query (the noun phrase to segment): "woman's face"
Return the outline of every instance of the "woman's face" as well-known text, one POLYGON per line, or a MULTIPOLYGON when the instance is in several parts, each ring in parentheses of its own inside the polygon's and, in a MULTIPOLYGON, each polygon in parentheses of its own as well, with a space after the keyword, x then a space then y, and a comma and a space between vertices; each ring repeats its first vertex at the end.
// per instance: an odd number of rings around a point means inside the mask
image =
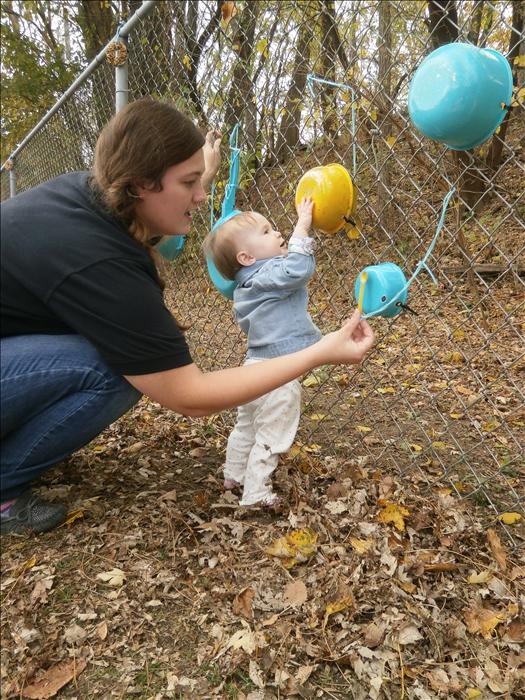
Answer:
POLYGON ((158 192, 148 188, 147 184, 143 186, 134 186, 139 198, 136 205, 136 213, 138 217, 152 232, 152 237, 162 235, 184 235, 190 233, 192 213, 206 198, 201 181, 201 177, 204 171, 204 158, 202 148, 189 158, 167 169, 161 181, 162 190, 158 192))

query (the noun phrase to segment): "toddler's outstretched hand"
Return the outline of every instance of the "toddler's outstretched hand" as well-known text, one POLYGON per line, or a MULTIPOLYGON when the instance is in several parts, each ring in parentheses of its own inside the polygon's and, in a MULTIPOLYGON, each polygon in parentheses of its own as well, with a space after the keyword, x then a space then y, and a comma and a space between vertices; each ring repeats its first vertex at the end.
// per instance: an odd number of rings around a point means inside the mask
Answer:
POLYGON ((311 227, 312 223, 313 208, 314 204, 312 197, 303 197, 299 204, 297 206, 298 221, 293 235, 301 234, 299 235, 307 236, 311 227))

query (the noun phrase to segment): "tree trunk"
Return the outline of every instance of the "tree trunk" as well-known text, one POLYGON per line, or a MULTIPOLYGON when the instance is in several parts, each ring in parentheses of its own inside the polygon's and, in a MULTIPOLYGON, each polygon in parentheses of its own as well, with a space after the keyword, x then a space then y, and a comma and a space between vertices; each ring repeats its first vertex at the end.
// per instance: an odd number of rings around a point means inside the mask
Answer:
POLYGON ((116 32, 116 17, 111 7, 110 3, 88 0, 82 0, 79 4, 77 17, 77 21, 80 28, 84 39, 85 53, 87 61, 91 62, 101 50, 110 40, 116 32))
POLYGON ((313 37, 312 25, 308 17, 300 25, 290 86, 287 93, 284 106, 284 111, 277 138, 276 156, 282 163, 291 155, 300 143, 300 124, 303 104, 302 104, 309 64, 310 44, 313 37))
POLYGON ((470 20, 469 29, 467 37, 467 41, 475 46, 478 44, 479 35, 483 13, 484 5, 484 0, 475 0, 475 3, 470 20))
MULTIPOLYGON (((523 51, 524 42, 523 36, 525 21, 525 6, 522 0, 513 0, 512 7, 513 7, 512 26, 509 43, 508 58, 512 69, 513 79, 513 85, 518 87, 518 69, 513 60, 520 55, 520 45, 523 51)), ((487 158, 487 164, 493 173, 499 168, 508 127, 509 122, 510 110, 508 110, 500 127, 499 133, 493 136, 490 149, 487 158)))
POLYGON ((381 135, 380 144, 378 149, 379 155, 380 169, 378 173, 377 202, 381 209, 378 213, 383 230, 388 232, 394 229, 392 198, 391 164, 389 160, 391 149, 387 140, 391 136, 392 126, 389 114, 392 107, 391 95, 392 91, 392 25, 391 2, 381 2, 378 9, 379 15, 378 50, 378 79, 377 90, 382 99, 379 101, 378 116, 378 127, 381 135))
POLYGON ((256 122, 255 106, 251 68, 253 55, 255 28, 261 5, 259 0, 254 0, 244 7, 241 14, 237 30, 232 43, 238 55, 233 71, 231 85, 226 102, 225 125, 228 134, 237 122, 243 124, 247 139, 255 158, 256 122))
POLYGON ((433 49, 439 48, 442 45, 456 41, 458 37, 458 18, 455 0, 428 0, 428 8, 429 16, 427 22, 432 43, 433 49))
MULTIPOLYGON (((335 82, 335 68, 337 61, 338 36, 336 32, 336 26, 334 0, 321 0, 321 43, 322 49, 320 58, 322 78, 335 82)), ((332 137, 336 134, 338 127, 336 92, 334 87, 322 85, 320 97, 323 131, 325 136, 332 137)))

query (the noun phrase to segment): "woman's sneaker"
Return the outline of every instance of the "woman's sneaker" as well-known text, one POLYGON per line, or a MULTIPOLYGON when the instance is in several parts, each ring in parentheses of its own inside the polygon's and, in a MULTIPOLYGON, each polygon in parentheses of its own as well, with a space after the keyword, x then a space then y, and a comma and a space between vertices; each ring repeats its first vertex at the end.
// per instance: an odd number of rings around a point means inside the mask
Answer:
POLYGON ((39 496, 29 491, 16 499, 10 507, 0 513, 0 534, 16 533, 21 534, 29 530, 38 533, 45 532, 61 524, 66 520, 67 510, 64 505, 45 502, 39 496))

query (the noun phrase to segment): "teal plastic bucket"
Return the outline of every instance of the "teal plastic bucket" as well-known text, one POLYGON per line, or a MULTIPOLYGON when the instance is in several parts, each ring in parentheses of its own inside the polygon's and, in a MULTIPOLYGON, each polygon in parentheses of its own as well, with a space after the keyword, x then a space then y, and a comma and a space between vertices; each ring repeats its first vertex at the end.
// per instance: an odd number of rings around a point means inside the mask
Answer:
MULTIPOLYGON (((237 286, 235 281, 224 278, 217 269, 212 259, 208 256, 206 256, 206 260, 209 276, 217 290, 225 297, 232 300, 234 291, 237 286)), ((218 219, 213 226, 212 230, 212 234, 225 222, 234 216, 241 213, 240 210, 233 210, 218 219)))
POLYGON ((473 148, 488 139, 501 123, 511 102, 513 85, 511 68, 506 58, 496 50, 479 48, 466 43, 451 43, 438 48, 425 58, 416 71, 410 85, 408 100, 408 111, 413 124, 423 134, 455 150, 465 150, 473 148))
POLYGON ((362 310, 365 315, 373 315, 385 317, 393 317, 399 314, 403 310, 402 306, 406 301, 408 294, 407 288, 400 294, 407 282, 404 274, 400 267, 393 263, 382 263, 380 264, 366 267, 357 277, 354 288, 355 299, 357 304, 359 299, 363 272, 367 272, 367 279, 364 290, 362 310))
POLYGON ((185 236, 181 235, 176 235, 168 238, 157 247, 157 250, 162 257, 168 260, 172 261, 179 257, 184 248, 185 242, 185 236))

